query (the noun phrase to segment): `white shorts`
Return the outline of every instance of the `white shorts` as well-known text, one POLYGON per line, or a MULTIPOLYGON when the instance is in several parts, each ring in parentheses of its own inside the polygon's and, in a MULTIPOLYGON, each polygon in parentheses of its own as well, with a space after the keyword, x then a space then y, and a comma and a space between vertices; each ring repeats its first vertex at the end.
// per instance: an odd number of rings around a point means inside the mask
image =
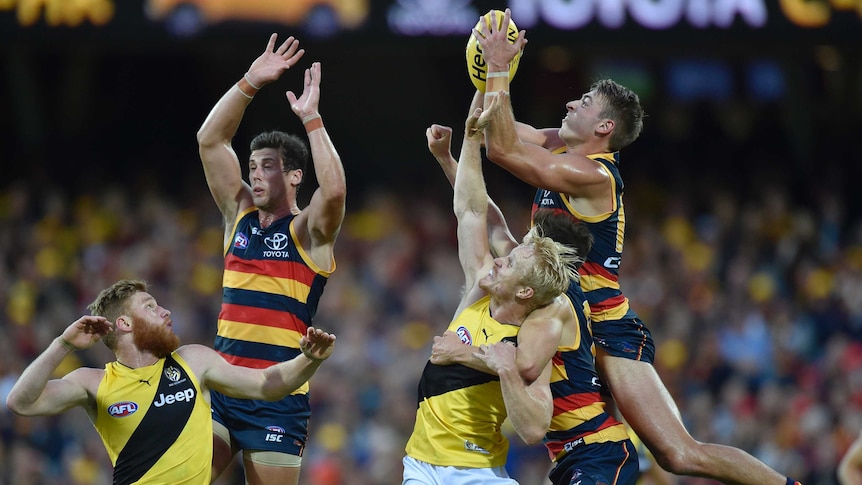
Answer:
POLYGON ((474 468, 432 465, 405 455, 403 461, 404 469, 402 485, 450 485, 454 484, 463 485, 518 485, 517 481, 509 477, 505 467, 485 468, 474 468))

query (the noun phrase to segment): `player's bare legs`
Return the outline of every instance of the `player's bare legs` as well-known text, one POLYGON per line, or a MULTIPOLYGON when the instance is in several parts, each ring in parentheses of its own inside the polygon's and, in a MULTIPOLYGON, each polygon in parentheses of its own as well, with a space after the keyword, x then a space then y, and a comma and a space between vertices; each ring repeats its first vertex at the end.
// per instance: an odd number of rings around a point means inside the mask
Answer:
POLYGON ((213 451, 212 472, 211 483, 215 481, 225 470, 231 463, 235 453, 231 448, 230 444, 215 433, 213 436, 213 451))
POLYGON ((652 365, 644 362, 612 356, 597 348, 597 367, 610 388, 616 405, 628 423, 644 442, 662 468, 674 474, 704 477, 721 481, 728 484, 753 485, 786 485, 786 478, 746 452, 734 447, 699 442, 693 439, 683 425, 678 408, 652 365))
POLYGON ((281 467, 265 465, 253 462, 247 457, 243 460, 247 485, 268 485, 272 484, 295 485, 299 484, 300 467, 281 467))

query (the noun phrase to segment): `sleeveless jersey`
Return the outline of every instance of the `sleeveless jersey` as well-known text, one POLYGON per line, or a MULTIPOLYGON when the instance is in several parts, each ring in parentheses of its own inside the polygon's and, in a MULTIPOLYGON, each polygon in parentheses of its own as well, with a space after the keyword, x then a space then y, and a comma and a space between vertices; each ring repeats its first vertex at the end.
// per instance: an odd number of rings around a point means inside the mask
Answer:
POLYGON ((552 460, 556 461, 578 446, 594 443, 623 441, 628 437, 625 426, 604 410, 606 405, 600 394, 601 385, 594 364, 594 350, 589 317, 589 308, 583 292, 575 280, 565 292, 578 322, 579 332, 574 342, 568 346, 560 346, 552 359, 552 373, 550 386, 554 403, 551 423, 544 442, 552 460))
MULTIPOLYGON (((276 221, 264 229, 260 227, 257 208, 252 207, 238 215, 233 232, 232 242, 226 247, 223 283, 223 301, 218 320, 218 329, 214 347, 230 364, 256 368, 265 368, 277 363, 289 360, 299 354, 299 341, 311 324, 330 272, 317 267, 298 242, 292 222, 295 216, 291 215, 276 221)), ((304 394, 308 392, 308 382, 293 393, 304 394)))
MULTIPOLYGON (((418 407, 414 429, 406 446, 407 455, 418 460, 437 466, 455 466, 471 468, 499 467, 505 465, 509 442, 501 432, 501 426, 506 418, 507 414, 498 377, 460 365, 437 365, 427 362, 418 386, 418 407)), ((464 344, 476 347, 505 340, 516 342, 519 326, 503 324, 493 319, 490 314, 490 296, 485 296, 461 312, 450 324, 448 329, 458 334, 464 344)))
POLYGON ((619 170, 619 152, 590 155, 589 157, 599 163, 611 175, 613 207, 610 212, 597 216, 586 216, 579 213, 573 208, 566 194, 557 193, 542 189, 537 190, 532 207, 532 213, 541 208, 567 212, 587 225, 594 238, 592 248, 579 272, 581 276, 580 285, 584 292, 591 308, 591 320, 597 322, 635 318, 635 313, 630 309, 628 300, 621 292, 618 279, 624 240, 625 222, 625 213, 622 199, 624 187, 619 170))
POLYGON ((210 483, 212 456, 212 422, 210 406, 201 394, 200 385, 185 361, 175 352, 150 366, 132 370, 115 361, 106 365, 105 374, 97 390, 96 399, 97 410, 94 425, 103 441, 114 468, 113 485, 133 484, 172 484, 205 485, 210 483))

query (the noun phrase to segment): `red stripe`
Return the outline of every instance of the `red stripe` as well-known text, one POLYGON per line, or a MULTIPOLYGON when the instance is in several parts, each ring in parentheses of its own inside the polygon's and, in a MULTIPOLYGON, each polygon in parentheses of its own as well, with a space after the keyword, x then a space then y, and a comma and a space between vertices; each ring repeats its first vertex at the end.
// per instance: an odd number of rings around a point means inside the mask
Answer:
POLYGON ((618 275, 610 272, 600 264, 593 262, 585 262, 579 271, 580 274, 585 275, 597 275, 605 278, 612 281, 618 281, 618 275))
POLYGON ((605 421, 598 427, 594 430, 572 436, 562 441, 546 442, 546 446, 552 459, 558 455, 564 448, 565 444, 596 433, 604 429, 620 424, 616 419, 609 415, 605 421))
POLYGON ((609 298, 600 302, 590 304, 591 310, 595 313, 618 307, 625 303, 626 297, 620 293, 619 295, 609 298))
POLYGON ((218 318, 221 320, 226 320, 297 331, 301 333, 305 333, 307 329, 307 325, 300 319, 289 312, 253 307, 224 303, 218 318))
POLYGON ((318 275, 313 270, 304 264, 293 261, 263 260, 249 260, 238 257, 231 252, 225 259, 225 269, 238 272, 252 274, 264 274, 268 276, 293 279, 308 286, 312 285, 314 278, 318 275))
POLYGON ((230 364, 249 368, 264 369, 269 367, 277 363, 272 361, 234 356, 219 352, 218 353, 230 364))
MULTIPOLYGON (((555 215, 564 213, 572 217, 576 220, 579 220, 573 216, 569 211, 562 208, 552 207, 544 207, 543 210, 551 210, 555 215)), ((534 202, 532 206, 531 215, 531 220, 539 208, 538 204, 534 202)))
POLYGON ((566 396, 559 397, 554 399, 554 416, 570 411, 594 404, 594 403, 603 401, 599 393, 576 393, 566 396))

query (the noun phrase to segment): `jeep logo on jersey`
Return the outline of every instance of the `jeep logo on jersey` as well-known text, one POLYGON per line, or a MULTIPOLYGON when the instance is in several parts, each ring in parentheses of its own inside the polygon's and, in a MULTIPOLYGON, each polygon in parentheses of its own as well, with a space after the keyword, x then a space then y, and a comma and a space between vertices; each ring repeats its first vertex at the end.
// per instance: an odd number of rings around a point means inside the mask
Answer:
POLYGON ((234 247, 240 249, 246 249, 249 244, 249 239, 245 234, 241 233, 237 233, 234 240, 234 247))
POLYGON ((468 345, 472 345, 472 337, 468 329, 462 326, 455 330, 462 343, 468 345))
POLYGON ((187 389, 169 394, 160 393, 153 405, 156 407, 160 407, 180 402, 191 402, 195 396, 195 392, 193 388, 185 388, 187 389))
POLYGON ((139 409, 138 405, 134 402, 126 401, 122 401, 124 402, 119 402, 109 405, 107 409, 108 414, 114 417, 124 417, 129 416, 135 413, 139 409))
POLYGON ((286 248, 288 244, 288 238, 286 234, 281 233, 277 233, 265 238, 264 241, 267 247, 274 251, 278 251, 282 250, 286 248))

